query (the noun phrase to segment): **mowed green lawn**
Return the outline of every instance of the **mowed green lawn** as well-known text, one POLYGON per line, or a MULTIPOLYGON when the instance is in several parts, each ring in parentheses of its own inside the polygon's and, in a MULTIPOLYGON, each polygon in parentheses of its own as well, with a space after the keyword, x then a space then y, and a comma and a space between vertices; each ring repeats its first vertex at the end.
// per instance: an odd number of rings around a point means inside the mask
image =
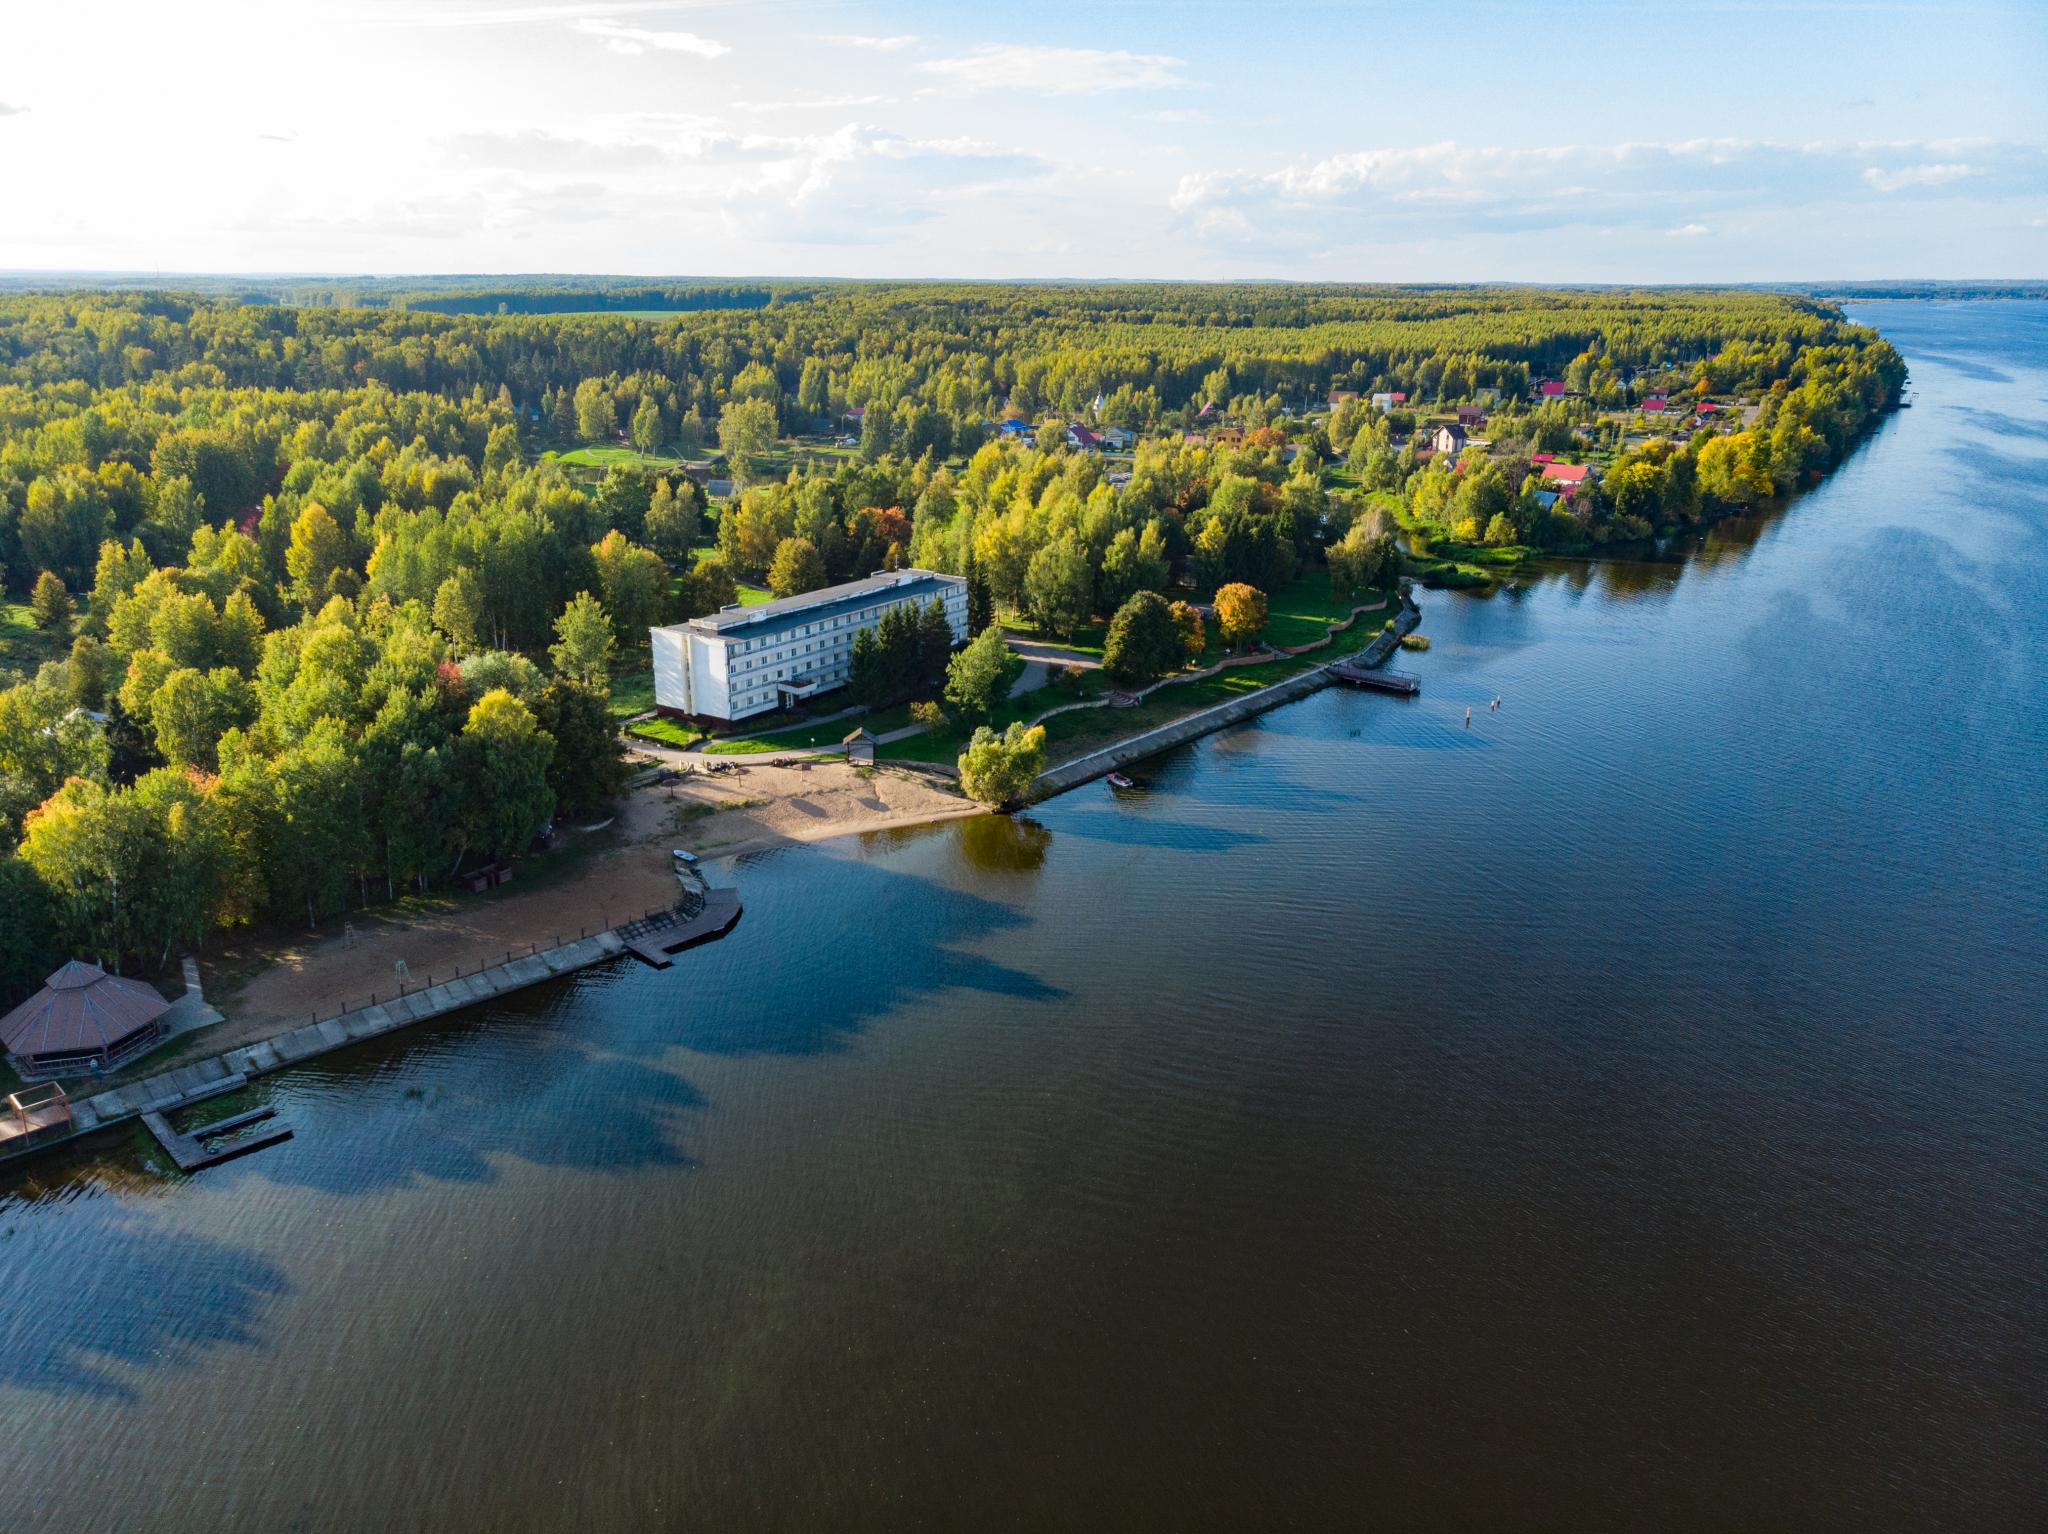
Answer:
POLYGON ((596 469, 603 469, 620 465, 654 471, 679 471, 683 460, 673 455, 649 455, 630 447, 611 445, 582 446, 565 452, 550 452, 543 455, 543 459, 552 459, 566 466, 596 469))
POLYGON ((59 650, 51 636, 35 627, 28 603, 0 594, 0 671, 17 671, 30 676, 44 661, 58 657, 59 650))

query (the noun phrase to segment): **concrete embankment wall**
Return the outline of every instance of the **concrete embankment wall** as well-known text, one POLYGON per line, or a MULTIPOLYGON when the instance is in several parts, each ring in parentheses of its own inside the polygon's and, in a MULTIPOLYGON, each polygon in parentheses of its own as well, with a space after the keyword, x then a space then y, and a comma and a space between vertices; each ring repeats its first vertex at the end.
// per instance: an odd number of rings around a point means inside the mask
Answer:
MULTIPOLYGON (((1303 697, 1330 685, 1331 679, 1321 666, 1047 770, 1033 782, 1031 802, 1043 800, 1148 756, 1167 750, 1303 697)), ((1376 666, 1384 662, 1405 635, 1419 623, 1419 611, 1405 594, 1393 630, 1381 633, 1358 657, 1360 664, 1376 666)))
POLYGON ((250 1079, 286 1068, 337 1049, 399 1031, 416 1023, 457 1011, 626 953, 626 942, 609 930, 524 956, 384 1002, 353 1010, 74 1102, 71 1133, 0 1151, 0 1161, 32 1153, 149 1112, 166 1112, 237 1088, 250 1079))

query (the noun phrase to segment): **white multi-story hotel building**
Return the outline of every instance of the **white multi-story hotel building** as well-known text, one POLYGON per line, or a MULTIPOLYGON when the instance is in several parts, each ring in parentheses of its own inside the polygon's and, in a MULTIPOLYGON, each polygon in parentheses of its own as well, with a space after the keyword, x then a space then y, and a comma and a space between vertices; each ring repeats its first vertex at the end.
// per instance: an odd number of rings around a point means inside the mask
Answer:
POLYGON ((890 572, 754 606, 730 605, 713 614, 651 630, 656 704, 664 712, 726 723, 791 705, 848 682, 854 634, 875 626, 888 609, 907 606, 922 609, 940 600, 958 645, 968 639, 966 579, 917 568, 890 572))

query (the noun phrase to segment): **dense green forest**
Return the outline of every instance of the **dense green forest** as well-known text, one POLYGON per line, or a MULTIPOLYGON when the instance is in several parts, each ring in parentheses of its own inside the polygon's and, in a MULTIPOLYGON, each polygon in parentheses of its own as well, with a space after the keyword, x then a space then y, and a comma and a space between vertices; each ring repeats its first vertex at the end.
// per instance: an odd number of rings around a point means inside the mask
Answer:
POLYGON ((0 296, 0 1004, 73 951, 150 970, 224 926, 318 922, 348 907, 446 883, 465 861, 516 855, 553 815, 594 813, 618 788, 618 748, 605 688, 656 623, 717 608, 744 578, 787 591, 908 561, 969 575, 981 626, 998 609, 1061 636, 1177 583, 1277 590, 1324 561, 1338 590, 1385 583, 1399 567, 1394 518, 1473 544, 1576 550, 1753 506, 1826 472, 1904 382, 1892 348, 1823 301, 1758 291, 1138 285, 519 283, 408 281, 351 308, 352 289, 305 284, 296 305, 241 302, 234 292, 97 291, 0 296), (1751 401, 1740 430, 1634 430, 1629 413, 1650 392, 1751 401), (1483 398, 1492 446, 1430 459, 1420 450, 1430 411, 1483 398), (1544 494, 1542 457, 1596 449, 1600 472, 1566 496, 1544 494), (715 507, 679 467, 717 444, 739 494, 715 507), (1065 448, 1064 425, 1134 432, 1128 458, 1065 448), (621 460, 601 470, 556 455, 582 446, 621 460), (1406 393, 1395 410, 1329 394, 1406 393), (1037 450, 997 428, 1036 427, 1037 450), (1538 403, 1543 377, 1570 388, 1538 403))

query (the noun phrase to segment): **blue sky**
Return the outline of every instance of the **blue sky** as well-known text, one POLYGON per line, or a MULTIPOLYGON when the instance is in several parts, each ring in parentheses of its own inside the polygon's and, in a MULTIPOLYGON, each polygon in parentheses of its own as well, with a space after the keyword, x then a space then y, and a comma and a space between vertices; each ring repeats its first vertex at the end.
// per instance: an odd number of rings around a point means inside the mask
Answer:
POLYGON ((13 0, 0 13, 0 173, 11 191, 0 227, 0 267, 282 271, 582 271, 699 274, 1659 281, 2048 275, 2048 3, 1338 4, 1123 3, 947 6, 800 0, 681 4, 621 0, 13 0))

